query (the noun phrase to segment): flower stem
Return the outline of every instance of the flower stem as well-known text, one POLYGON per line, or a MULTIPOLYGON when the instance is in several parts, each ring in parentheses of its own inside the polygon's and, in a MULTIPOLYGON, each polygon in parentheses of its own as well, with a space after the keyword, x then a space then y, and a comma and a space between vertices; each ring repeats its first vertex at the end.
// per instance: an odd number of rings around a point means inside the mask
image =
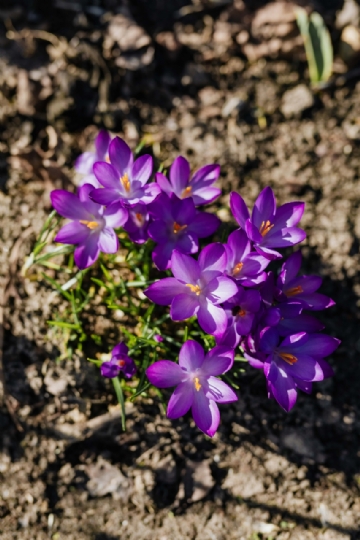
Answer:
POLYGON ((116 395, 120 406, 121 412, 122 427, 123 431, 126 431, 126 427, 125 420, 126 422, 125 413, 125 405, 123 393, 119 378, 115 377, 116 378, 112 378, 112 380, 116 395))

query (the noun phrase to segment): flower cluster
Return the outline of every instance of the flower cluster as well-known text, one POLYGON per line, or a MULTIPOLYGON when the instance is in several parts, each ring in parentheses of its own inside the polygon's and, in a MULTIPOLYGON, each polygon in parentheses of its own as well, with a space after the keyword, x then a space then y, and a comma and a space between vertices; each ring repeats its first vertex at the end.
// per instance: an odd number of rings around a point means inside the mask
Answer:
MULTIPOLYGON (((77 161, 77 169, 86 176, 76 195, 57 189, 51 193, 52 204, 59 214, 71 220, 57 234, 55 241, 76 245, 74 256, 78 268, 86 268, 96 260, 100 252, 115 253, 119 246, 115 228, 123 227, 132 241, 140 244, 152 239, 156 244, 152 252, 153 263, 160 270, 170 269, 173 276, 158 280, 145 290, 145 295, 154 303, 169 307, 172 321, 182 321, 195 316, 201 329, 207 334, 214 336, 216 346, 205 354, 200 344, 190 339, 181 348, 178 364, 168 360, 160 360, 148 367, 146 373, 151 383, 160 388, 177 386, 169 401, 167 415, 175 419, 191 410, 196 424, 206 435, 213 436, 219 424, 219 411, 217 403, 228 403, 238 399, 233 390, 217 377, 233 368, 235 351, 238 347, 251 366, 264 372, 269 397, 274 398, 286 412, 296 403, 298 389, 310 393, 312 384, 334 374, 324 358, 336 349, 339 343, 337 339, 322 333, 323 325, 310 313, 333 306, 334 301, 318 292, 322 279, 315 276, 299 276, 302 255, 298 250, 284 262, 278 277, 268 268, 272 260, 282 258, 279 249, 296 245, 305 239, 305 233, 298 225, 304 211, 304 202, 290 202, 278 207, 272 190, 267 186, 257 197, 251 215, 241 195, 233 191, 230 196, 230 209, 239 228, 230 234, 225 243, 212 243, 203 248, 195 259, 193 255, 199 251, 199 239, 213 235, 221 222, 216 216, 198 210, 199 206, 212 202, 221 192, 213 185, 220 173, 218 165, 206 165, 191 176, 189 164, 183 157, 178 157, 171 166, 168 180, 163 173, 157 173, 152 183, 153 164, 151 156, 144 155, 135 159, 127 143, 116 137, 112 141, 107 133, 101 132, 96 141, 96 153, 84 153, 77 161)), ((101 365, 102 376, 115 378, 121 370, 127 378, 137 370, 125 344, 119 344, 112 352, 111 360, 101 365)), ((162 342, 161 336, 156 336, 156 341, 162 342)))

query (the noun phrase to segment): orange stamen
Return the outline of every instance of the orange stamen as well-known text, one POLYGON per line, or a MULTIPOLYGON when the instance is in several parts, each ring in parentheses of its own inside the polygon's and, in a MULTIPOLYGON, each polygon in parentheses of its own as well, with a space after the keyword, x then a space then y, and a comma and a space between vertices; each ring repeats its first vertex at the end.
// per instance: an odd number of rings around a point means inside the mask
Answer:
POLYGON ((298 361, 298 359, 293 355, 289 353, 279 353, 279 356, 286 362, 291 365, 292 365, 298 361))
POLYGON ((237 313, 237 315, 242 317, 246 315, 246 311, 243 309, 241 307, 237 313))
POLYGON ((301 286, 299 285, 295 287, 293 287, 291 288, 284 292, 287 297, 291 297, 301 293, 304 292, 301 286))
POLYGON ((120 178, 120 181, 127 193, 129 193, 130 189, 130 183, 127 172, 120 178))
POLYGON ((123 368, 124 367, 126 362, 123 360, 119 360, 118 359, 117 364, 120 368, 123 368))
POLYGON ((233 275, 236 276, 241 272, 243 265, 243 264, 244 263, 240 262, 236 264, 233 269, 233 275))
POLYGON ((186 284, 186 286, 190 288, 190 290, 196 294, 198 296, 200 295, 201 291, 200 287, 199 286, 199 285, 186 284))
POLYGON ((139 225, 143 225, 144 221, 144 218, 142 214, 140 213, 136 213, 135 216, 138 221, 141 224, 139 225))
POLYGON ((265 223, 264 220, 261 224, 260 229, 259 231, 262 236, 264 236, 272 229, 274 225, 268 220, 265 223))
POLYGON ((202 386, 199 381, 199 379, 200 378, 196 377, 194 379, 194 384, 196 391, 199 391, 200 390, 202 386))
POLYGON ((174 222, 173 229, 174 234, 176 234, 187 228, 187 225, 179 225, 178 223, 174 222))
POLYGON ((189 186, 187 187, 183 190, 183 191, 181 195, 181 198, 186 198, 190 196, 192 192, 192 188, 189 186))
POLYGON ((87 225, 85 226, 91 230, 93 230, 95 229, 99 226, 98 222, 94 221, 82 220, 78 221, 82 224, 87 225))

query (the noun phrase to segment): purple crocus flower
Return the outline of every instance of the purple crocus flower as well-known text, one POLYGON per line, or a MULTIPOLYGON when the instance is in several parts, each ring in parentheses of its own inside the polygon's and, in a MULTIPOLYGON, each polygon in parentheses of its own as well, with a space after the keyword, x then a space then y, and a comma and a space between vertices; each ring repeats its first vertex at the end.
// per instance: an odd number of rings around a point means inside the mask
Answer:
POLYGON ((261 254, 270 260, 278 258, 282 255, 273 249, 292 246, 304 240, 306 233, 301 229, 296 226, 303 214, 305 205, 301 202, 295 202, 287 203, 277 208, 274 193, 270 187, 266 187, 260 194, 255 202, 251 217, 244 201, 238 193, 232 192, 230 196, 230 204, 231 210, 235 219, 241 228, 245 230, 248 237, 254 244, 255 249, 261 254))
POLYGON ((269 263, 269 259, 255 252, 251 252, 251 242, 249 241, 245 231, 241 230, 236 230, 229 235, 228 242, 224 245, 227 255, 227 266, 226 273, 243 285, 250 287, 260 283, 266 279, 265 269, 269 263))
POLYGON ((53 190, 50 196, 53 207, 62 216, 73 221, 63 226, 55 237, 55 242, 77 245, 74 254, 75 263, 81 269, 85 269, 94 263, 98 257, 100 251, 107 253, 116 253, 119 246, 118 237, 113 229, 123 225, 128 217, 128 212, 117 202, 105 208, 89 199, 89 194, 94 188, 89 184, 85 184, 79 188, 77 195, 63 190, 53 190))
POLYGON ((153 385, 162 388, 177 386, 170 399, 167 410, 167 416, 172 419, 180 418, 191 409, 195 423, 206 435, 213 437, 217 430, 220 420, 220 415, 217 403, 230 403, 238 400, 235 393, 227 384, 216 377, 226 372, 233 366, 234 351, 228 347, 218 346, 212 349, 205 355, 203 349, 199 343, 189 340, 184 343, 179 354, 179 364, 166 360, 160 360, 147 368, 146 373, 149 380, 153 385))
POLYGON ((261 334, 259 346, 259 354, 249 355, 245 352, 245 356, 253 367, 263 369, 268 382, 268 390, 270 397, 274 397, 284 410, 288 411, 295 405, 298 388, 306 392, 311 392, 311 382, 320 381, 333 375, 333 370, 323 358, 332 353, 338 346, 340 341, 330 336, 318 333, 310 334, 303 332, 287 336, 281 342, 277 328, 266 328, 261 334))
POLYGON ((132 242, 139 244, 145 243, 148 238, 149 213, 147 207, 144 203, 141 202, 137 204, 128 208, 129 217, 123 228, 127 232, 129 237, 132 242))
POLYGON ((110 136, 108 132, 104 130, 101 130, 94 141, 95 151, 89 151, 85 152, 78 157, 75 162, 75 170, 84 176, 81 181, 81 185, 87 183, 92 185, 96 188, 101 187, 93 172, 93 166, 96 161, 106 161, 110 142, 110 136))
POLYGON ((303 308, 315 311, 321 310, 332 306, 336 303, 330 298, 320 293, 316 293, 322 282, 322 278, 318 276, 297 276, 301 266, 302 255, 300 251, 292 254, 282 266, 282 270, 277 281, 277 288, 281 292, 277 294, 278 301, 296 302, 300 303, 303 308))
POLYGON ((170 168, 170 183, 162 173, 157 173, 155 177, 158 184, 163 192, 169 195, 173 193, 182 200, 191 196, 196 206, 207 204, 215 200, 221 194, 221 190, 211 186, 218 179, 220 172, 220 166, 215 164, 207 165, 201 168, 190 178, 190 166, 188 162, 184 157, 181 156, 176 158, 170 168))
POLYGON ((170 267, 171 256, 174 249, 186 254, 195 253, 198 251, 198 239, 212 235, 220 225, 220 220, 214 215, 203 212, 198 212, 195 208, 194 202, 191 198, 182 200, 173 194, 169 197, 162 192, 149 207, 153 220, 150 224, 148 230, 149 236, 158 244, 154 249, 152 253, 152 258, 154 263, 159 270, 164 270, 170 267))
POLYGON ((127 144, 121 139, 117 137, 111 141, 109 148, 109 153, 110 163, 102 162, 95 163, 93 169, 95 175, 97 179, 104 188, 96 189, 92 192, 92 199, 100 204, 107 205, 119 201, 126 205, 134 205, 140 202, 147 204, 153 201, 160 192, 159 186, 155 183, 147 184, 152 172, 153 163, 151 155, 143 155, 134 161, 132 152, 127 144))
POLYGON ((167 305, 171 304, 170 313, 171 319, 177 321, 184 320, 196 314, 201 328, 207 333, 219 337, 223 335, 227 326, 227 319, 225 311, 218 305, 235 295, 238 288, 232 279, 223 275, 226 265, 226 253, 224 247, 218 242, 205 247, 200 253, 198 261, 175 250, 171 259, 171 267, 174 277, 161 279, 144 291, 145 295, 156 304, 167 305))
POLYGON ((261 297, 259 291, 253 290, 245 290, 243 287, 239 286, 238 291, 233 297, 223 304, 223 307, 227 316, 227 329, 223 336, 217 342, 218 344, 225 345, 236 348, 242 337, 246 336, 251 332, 255 316, 255 314, 259 311, 261 303, 261 297))
POLYGON ((111 353, 111 357, 110 361, 106 361, 101 364, 100 368, 102 376, 108 378, 112 378, 117 377, 121 370, 126 378, 131 378, 135 374, 136 370, 136 366, 134 360, 128 356, 128 347, 122 342, 114 347, 111 353))

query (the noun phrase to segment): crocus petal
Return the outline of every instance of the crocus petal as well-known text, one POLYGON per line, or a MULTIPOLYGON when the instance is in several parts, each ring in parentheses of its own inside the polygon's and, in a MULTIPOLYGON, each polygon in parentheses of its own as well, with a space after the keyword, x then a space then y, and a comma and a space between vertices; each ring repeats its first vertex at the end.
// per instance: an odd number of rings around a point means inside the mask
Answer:
POLYGON ((88 174, 92 173, 92 171, 93 165, 96 160, 96 156, 93 152, 87 151, 82 154, 77 158, 75 162, 75 166, 74 166, 76 171, 81 174, 88 174))
POLYGON ((109 189, 118 189, 120 184, 119 181, 120 181, 119 174, 115 168, 111 164, 104 162, 99 161, 94 164, 93 169, 94 174, 102 186, 109 189))
POLYGON ((334 376, 334 372, 332 368, 328 363, 327 361, 322 358, 317 358, 317 363, 320 368, 322 372, 323 376, 324 379, 330 377, 334 376))
POLYGON ((127 210, 122 206, 120 202, 116 202, 118 203, 113 203, 108 206, 105 210, 103 216, 105 220, 107 227, 117 228, 123 226, 127 222, 129 215, 127 210))
POLYGON ((208 385, 208 390, 205 396, 213 400, 218 403, 228 403, 233 402, 238 400, 237 396, 233 389, 227 384, 216 377, 210 376, 207 381, 208 385))
POLYGON ((77 244, 85 241, 87 237, 91 234, 89 230, 86 226, 75 221, 67 224, 62 227, 57 234, 54 240, 56 242, 68 244, 77 244))
POLYGON ((255 245, 255 248, 258 253, 266 258, 270 261, 272 260, 281 259, 282 255, 278 252, 267 247, 255 245))
POLYGON ((155 180, 156 182, 159 186, 162 192, 167 193, 165 194, 169 195, 173 193, 173 189, 167 178, 161 173, 156 173, 155 176, 155 180))
POLYGON ((141 192, 137 198, 134 197, 131 202, 131 204, 135 204, 139 202, 142 202, 147 205, 148 204, 152 203, 161 192, 160 187, 155 183, 149 183, 151 184, 147 184, 142 188, 141 192))
POLYGON ((235 219, 241 228, 245 229, 246 222, 250 217, 250 215, 244 200, 238 193, 232 192, 230 195, 230 205, 231 211, 235 219))
POLYGON ((263 369, 264 367, 264 363, 263 361, 252 356, 247 353, 244 353, 244 356, 248 361, 251 366, 256 369, 263 369))
POLYGON ((296 317, 289 319, 282 319, 279 324, 277 328, 281 336, 285 336, 300 332, 305 332, 310 333, 319 332, 325 327, 319 320, 315 318, 310 315, 302 313, 296 317))
POLYGON ((118 344, 112 349, 111 354, 113 356, 118 356, 122 355, 127 356, 128 354, 128 348, 126 344, 122 342, 121 342, 118 344))
POLYGON ((253 322, 255 316, 253 313, 247 312, 242 316, 238 316, 236 322, 236 331, 239 335, 244 336, 248 335, 250 332, 252 328, 253 322))
POLYGON ((111 138, 110 139, 110 134, 105 130, 100 130, 100 131, 95 140, 95 146, 96 152, 98 159, 104 159, 108 151, 109 146, 111 138))
POLYGON ((260 348, 262 352, 269 354, 271 354, 273 350, 277 347, 279 340, 279 336, 278 332, 276 328, 270 327, 265 330, 262 334, 260 340, 260 348))
POLYGON ((187 381, 179 384, 171 396, 168 405, 167 410, 167 414, 168 418, 172 419, 176 419, 186 414, 192 406, 193 402, 194 391, 193 386, 190 382, 187 381))
POLYGON ((234 356, 234 351, 228 347, 222 345, 218 345, 212 349, 207 353, 204 361, 202 367, 202 374, 210 376, 215 376, 220 375, 228 371, 233 366, 234 356))
POLYGON ((84 269, 92 265, 97 259, 99 255, 100 250, 98 244, 99 239, 99 235, 92 233, 85 242, 78 245, 74 252, 74 258, 75 262, 79 269, 84 269))
MULTIPOLYGON (((323 377, 321 369, 317 369, 317 363, 315 359, 308 355, 302 354, 297 355, 297 361, 290 365, 282 359, 278 360, 278 362, 281 362, 282 368, 290 377, 294 376, 302 380, 309 381, 313 381, 322 380, 323 377)), ((281 347, 278 352, 281 354, 281 347)))
POLYGON ((225 250, 222 244, 218 243, 213 243, 205 247, 200 253, 198 260, 200 268, 205 271, 218 272, 222 273, 225 271, 227 259, 225 250))
POLYGON ((171 304, 172 300, 176 295, 181 294, 189 290, 184 284, 180 283, 177 279, 169 277, 160 280, 155 283, 151 284, 143 293, 153 302, 160 305, 167 305, 171 304))
POLYGON ((179 366, 183 369, 190 373, 202 367, 204 360, 205 356, 204 351, 202 347, 198 342, 191 340, 187 340, 182 346, 180 350, 179 357, 179 366))
MULTIPOLYGON (((277 375, 276 382, 272 383, 272 389, 273 395, 276 400, 283 409, 288 412, 292 409, 296 402, 297 394, 295 384, 292 378, 287 376, 287 374, 281 369, 277 368, 277 375)), ((274 364, 272 362, 272 367, 274 364)))
POLYGON ((201 303, 199 310, 197 314, 200 327, 207 333, 215 336, 216 337, 221 337, 225 333, 227 326, 227 319, 225 311, 221 308, 207 301, 201 303))
POLYGON ((240 271, 238 275, 234 276, 236 280, 238 278, 242 279, 246 277, 252 278, 250 277, 256 277, 266 269, 269 263, 269 259, 255 253, 250 253, 252 254, 247 255, 243 262, 243 266, 240 271))
POLYGON ((120 370, 119 366, 110 361, 106 362, 103 362, 100 367, 101 375, 104 377, 109 378, 113 378, 117 376, 119 374, 120 370))
POLYGON ((132 179, 139 181, 143 187, 149 179, 152 173, 153 165, 153 158, 149 155, 144 155, 136 159, 132 167, 132 179))
POLYGON ((169 233, 168 228, 166 222, 163 221, 158 219, 153 220, 149 225, 148 231, 149 235, 155 242, 160 243, 164 243, 168 241, 169 237, 169 233))
POLYGON ((298 251, 291 254, 288 258, 283 265, 279 278, 282 284, 284 285, 288 283, 297 276, 300 270, 301 266, 302 258, 301 251, 298 251))
POLYGON ((186 379, 186 375, 179 365, 169 360, 161 360, 156 362, 150 366, 146 370, 146 374, 151 384, 159 388, 165 388, 175 386, 182 382, 186 379))
POLYGON ((198 262, 191 257, 187 255, 183 254, 176 250, 174 250, 171 259, 171 268, 174 275, 178 280, 186 284, 191 284, 195 285, 201 275, 201 273, 198 262))
POLYGON ((188 232, 194 232, 198 238, 204 238, 213 234, 214 234, 220 225, 220 220, 214 215, 203 212, 199 212, 193 219, 189 224, 187 228, 188 232))
POLYGON ((115 232, 112 228, 106 227, 100 232, 98 243, 100 250, 105 253, 116 253, 119 248, 119 243, 118 238, 115 232))
POLYGON ((176 243, 176 249, 181 252, 187 254, 193 254, 197 252, 199 247, 198 239, 194 233, 190 233, 185 231, 183 234, 178 235, 176 243))
POLYGON ((192 407, 192 412, 195 423, 199 428, 202 431, 210 437, 213 437, 217 430, 219 425, 220 419, 220 415, 218 407, 214 401, 207 398, 201 390, 194 393, 194 399, 192 407))
POLYGON ((174 190, 178 197, 180 197, 182 192, 187 186, 190 174, 190 167, 188 161, 183 157, 179 155, 174 161, 170 168, 170 180, 174 190))
POLYGON ((301 202, 292 202, 284 204, 277 209, 274 221, 274 231, 284 228, 295 227, 300 220, 304 212, 305 207, 305 203, 301 202))
POLYGON ((199 303, 198 298, 195 294, 184 293, 179 295, 175 296, 171 304, 171 308, 170 313, 171 319, 175 321, 179 321, 184 320, 195 315, 199 307, 199 303))
POLYGON ((332 299, 320 293, 313 293, 311 294, 302 294, 297 297, 294 297, 294 299, 298 299, 306 309, 311 309, 309 310, 317 311, 325 309, 331 307, 336 303, 332 299))
POLYGON ((194 202, 191 198, 183 199, 179 199, 176 195, 172 194, 170 197, 172 209, 172 214, 175 222, 181 225, 190 223, 194 220, 196 213, 194 202))
POLYGON ((220 166, 216 164, 210 164, 204 166, 194 173, 191 179, 191 185, 196 189, 197 193, 199 189, 208 187, 215 182, 218 178, 220 174, 220 166))
POLYGON ((77 194, 82 204, 86 211, 90 213, 92 217, 97 216, 102 213, 102 209, 97 203, 92 200, 91 195, 93 191, 93 186, 90 184, 82 184, 78 189, 77 194))
POLYGON ((116 136, 111 142, 109 146, 109 155, 111 163, 115 168, 119 174, 120 177, 124 176, 124 174, 128 172, 132 164, 133 160, 132 152, 127 144, 123 140, 116 136))
POLYGON ((230 247, 234 255, 235 262, 239 262, 243 260, 243 258, 249 254, 251 250, 251 245, 246 234, 245 230, 241 229, 237 229, 229 235, 227 243, 230 247))
POLYGON ((238 287, 234 281, 228 277, 224 276, 220 276, 213 279, 208 283, 205 290, 207 298, 215 305, 222 303, 231 298, 237 293, 238 287))
POLYGON ((294 382, 297 388, 309 394, 311 394, 312 390, 312 383, 307 381, 303 381, 299 379, 294 378, 294 382))
POLYGON ((118 190, 105 188, 98 188, 100 189, 95 189, 91 192, 91 196, 94 201, 99 204, 104 205, 106 206, 118 201, 122 198, 118 190))
POLYGON ((306 238, 306 234, 304 230, 296 227, 291 227, 275 231, 271 230, 263 237, 262 246, 271 248, 274 247, 278 248, 292 246, 302 241, 306 238))
POLYGON ((171 256, 173 252, 174 248, 174 242, 170 241, 165 242, 167 243, 162 243, 157 245, 153 250, 152 255, 152 259, 155 265, 159 270, 163 271, 171 267, 171 256))
POLYGON ((263 243, 263 238, 259 231, 252 222, 248 219, 245 224, 245 230, 247 235, 249 239, 255 243, 259 243, 257 244, 263 243))
POLYGON ((268 186, 262 190, 255 202, 252 214, 251 220, 257 229, 260 229, 262 223, 269 221, 273 224, 276 207, 276 203, 274 194, 271 188, 268 186))
POLYGON ((64 190, 53 190, 50 195, 51 202, 56 211, 62 216, 68 219, 77 220, 88 220, 92 218, 87 211, 83 206, 79 198, 75 194, 68 192, 64 190))
POLYGON ((193 193, 192 197, 195 205, 198 206, 211 203, 221 195, 221 189, 213 187, 206 187, 201 189, 197 189, 193 193))
MULTIPOLYGON (((316 358, 322 358, 327 356, 331 354, 340 345, 340 340, 328 335, 322 334, 308 334, 308 338, 306 342, 302 344, 295 343, 291 349, 296 356, 296 350, 299 350, 301 353, 310 355, 316 358)), ((285 339, 283 343, 285 345, 285 339)))

